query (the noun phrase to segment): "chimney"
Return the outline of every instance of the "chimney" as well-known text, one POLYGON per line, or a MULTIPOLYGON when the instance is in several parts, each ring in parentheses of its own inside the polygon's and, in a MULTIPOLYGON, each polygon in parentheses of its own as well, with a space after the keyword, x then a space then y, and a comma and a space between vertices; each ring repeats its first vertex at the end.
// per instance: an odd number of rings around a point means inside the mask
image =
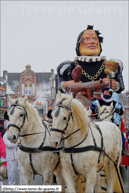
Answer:
POLYGON ((31 70, 31 66, 29 64, 27 65, 26 66, 26 70, 31 70))
POLYGON ((3 79, 6 80, 6 76, 7 72, 5 69, 3 72, 3 79))
POLYGON ((54 73, 54 69, 51 69, 52 76, 54 73))

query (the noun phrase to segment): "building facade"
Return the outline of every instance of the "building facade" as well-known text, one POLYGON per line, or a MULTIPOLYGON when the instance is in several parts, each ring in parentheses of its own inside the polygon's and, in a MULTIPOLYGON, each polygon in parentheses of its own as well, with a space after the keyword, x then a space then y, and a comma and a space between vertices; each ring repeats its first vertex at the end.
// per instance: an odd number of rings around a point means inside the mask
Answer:
POLYGON ((10 73, 6 71, 3 71, 3 78, 5 81, 4 86, 5 90, 6 100, 5 105, 8 106, 10 105, 8 99, 8 94, 11 98, 16 99, 20 97, 24 97, 26 94, 28 97, 28 101, 38 110, 40 115, 44 117, 48 110, 48 108, 51 104, 51 109, 54 102, 55 95, 54 80, 54 71, 52 68, 51 72, 39 72, 39 73, 32 71, 31 67, 30 65, 26 65, 25 69, 23 72, 19 73, 10 73), (52 102, 53 100, 53 104, 52 102))

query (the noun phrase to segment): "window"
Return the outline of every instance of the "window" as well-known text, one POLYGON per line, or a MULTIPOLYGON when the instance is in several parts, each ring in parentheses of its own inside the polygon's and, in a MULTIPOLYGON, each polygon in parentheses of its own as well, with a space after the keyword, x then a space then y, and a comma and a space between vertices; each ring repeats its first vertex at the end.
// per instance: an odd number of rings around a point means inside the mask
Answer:
POLYGON ((31 83, 27 83, 25 84, 24 85, 24 90, 25 96, 27 94, 28 95, 32 95, 33 94, 32 89, 32 84, 31 83))
POLYGON ((31 83, 24 83, 26 84, 22 84, 22 96, 29 95, 30 95, 34 96, 35 92, 35 85, 31 83))

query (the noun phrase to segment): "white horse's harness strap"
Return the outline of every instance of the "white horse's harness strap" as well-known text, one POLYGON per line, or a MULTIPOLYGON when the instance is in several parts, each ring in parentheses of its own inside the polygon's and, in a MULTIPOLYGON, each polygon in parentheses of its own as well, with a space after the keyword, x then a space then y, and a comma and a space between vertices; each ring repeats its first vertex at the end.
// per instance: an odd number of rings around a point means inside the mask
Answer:
POLYGON ((63 149, 61 148, 57 148, 59 149, 55 148, 54 148, 50 146, 44 146, 40 148, 32 148, 26 147, 21 144, 20 143, 19 148, 20 150, 28 153, 40 153, 44 151, 50 151, 55 152, 59 152, 63 149))
POLYGON ((31 168, 32 168, 34 175, 38 174, 37 173, 34 168, 32 162, 32 157, 31 152, 29 155, 31 168))
POLYGON ((64 140, 66 139, 80 130, 81 129, 78 129, 76 130, 72 133, 66 137, 61 138, 64 140))
POLYGON ((39 132, 37 133, 30 133, 23 135, 20 134, 19 136, 22 137, 26 137, 26 136, 38 134, 44 133, 46 132, 39 132))
POLYGON ((96 151, 102 152, 106 151, 100 148, 101 147, 89 146, 84 146, 86 147, 74 148, 63 148, 63 152, 66 153, 80 153, 93 150, 96 151))
POLYGON ((68 123, 70 119, 71 115, 72 117, 73 118, 71 109, 68 107, 62 104, 62 103, 65 99, 64 97, 59 103, 58 105, 57 103, 58 108, 55 113, 55 117, 57 117, 59 115, 60 109, 61 107, 66 109, 69 114, 68 122, 67 121, 66 127, 62 130, 55 128, 51 128, 51 131, 60 132, 63 134, 65 134, 65 132, 68 126, 68 123), (70 111, 70 112, 69 113, 69 111, 70 111))
POLYGON ((16 127, 19 131, 19 133, 21 128, 18 126, 14 124, 10 124, 9 123, 8 128, 11 127, 16 127))
MULTIPOLYGON (((28 118, 26 109, 22 107, 19 109, 23 108, 21 109, 24 109, 24 113, 25 112, 22 125, 20 127, 14 124, 9 124, 8 127, 16 127, 19 131, 20 133, 22 126, 23 128, 23 126, 25 122, 25 118, 27 117, 28 118)), ((18 108, 21 106, 18 104, 18 100, 13 104, 11 106, 12 110, 11 108, 10 115, 12 115, 13 114, 16 107, 18 108), (12 108, 12 107, 13 107, 14 108, 12 108)))

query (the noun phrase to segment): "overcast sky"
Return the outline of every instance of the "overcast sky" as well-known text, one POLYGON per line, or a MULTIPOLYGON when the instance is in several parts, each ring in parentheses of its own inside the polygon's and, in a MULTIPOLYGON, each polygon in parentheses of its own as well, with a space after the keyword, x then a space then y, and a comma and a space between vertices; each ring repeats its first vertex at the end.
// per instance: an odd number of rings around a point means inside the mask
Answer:
POLYGON ((123 62, 124 66, 123 74, 126 91, 128 88, 128 51, 128 1, 57 1, 2 1, 1 4, 1 76, 4 69, 10 72, 20 72, 24 71, 27 64, 30 64, 33 71, 38 72, 49 72, 53 68, 55 72, 58 65, 65 60, 69 60, 73 61, 76 56, 75 47, 77 38, 80 32, 87 28, 87 25, 94 25, 94 29, 98 30, 102 33, 101 35, 104 39, 102 47, 103 50, 101 55, 105 55, 107 59, 115 58, 119 59, 123 62))

